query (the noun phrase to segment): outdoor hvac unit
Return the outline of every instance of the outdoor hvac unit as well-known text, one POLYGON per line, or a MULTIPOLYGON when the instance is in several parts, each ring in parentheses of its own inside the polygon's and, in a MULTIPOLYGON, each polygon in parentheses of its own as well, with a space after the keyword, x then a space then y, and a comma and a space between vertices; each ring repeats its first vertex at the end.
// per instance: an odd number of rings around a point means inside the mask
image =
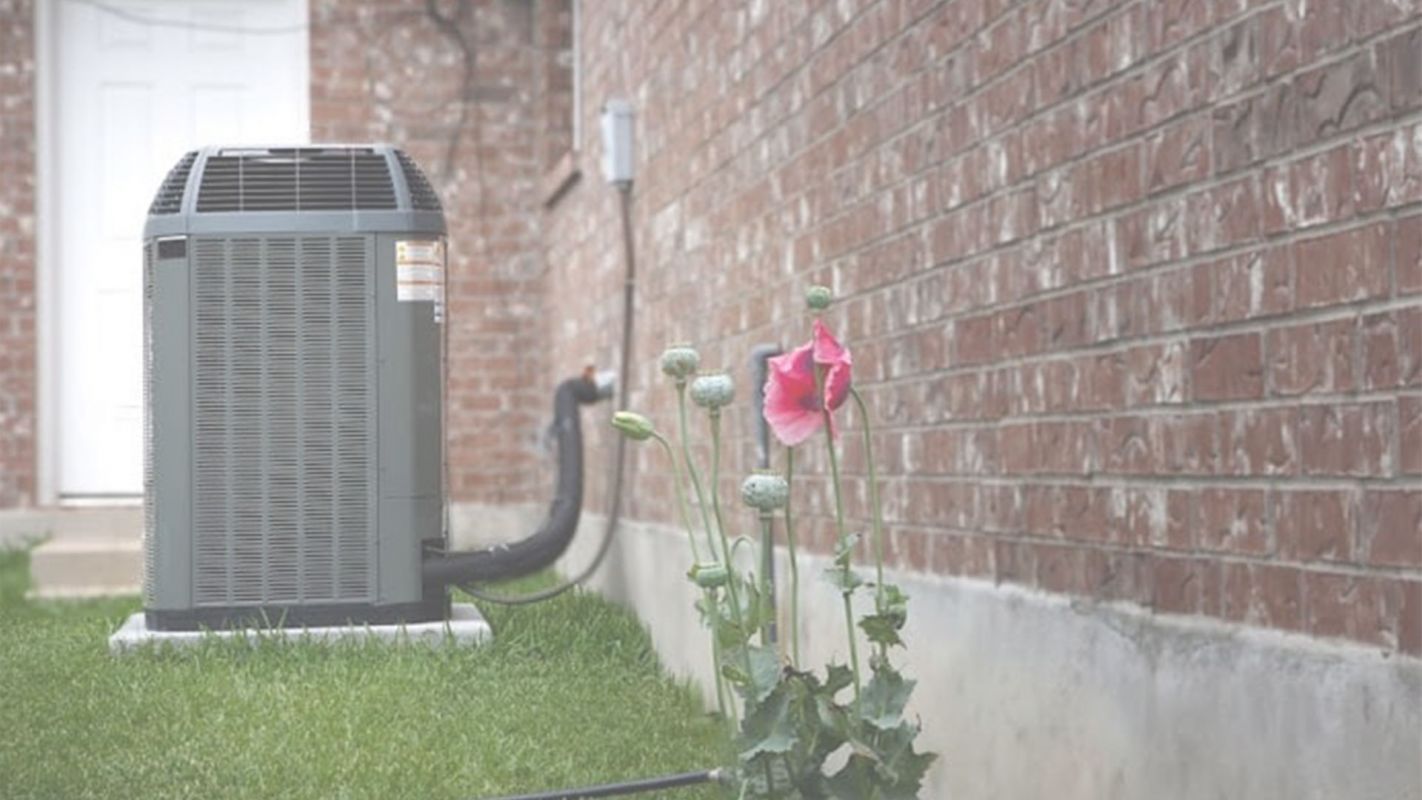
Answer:
POLYGON ((422 552, 443 546, 442 334, 445 219, 437 196, 410 157, 386 146, 317 146, 286 148, 208 148, 186 154, 166 177, 149 210, 144 244, 146 433, 145 610, 151 630, 184 630, 258 624, 285 626, 426 621, 443 618, 448 609, 444 587, 421 579, 422 552))

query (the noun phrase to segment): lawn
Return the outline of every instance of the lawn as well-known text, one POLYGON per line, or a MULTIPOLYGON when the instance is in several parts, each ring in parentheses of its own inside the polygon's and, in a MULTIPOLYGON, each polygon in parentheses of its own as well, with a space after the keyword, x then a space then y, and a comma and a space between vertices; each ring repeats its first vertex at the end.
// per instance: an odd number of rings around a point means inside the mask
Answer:
MULTIPOLYGON (((723 729, 704 713, 690 688, 667 677, 636 617, 594 595, 577 593, 525 608, 484 608, 495 632, 494 644, 477 648, 397 648, 376 644, 341 646, 211 643, 190 652, 144 653, 114 659, 106 650, 106 637, 138 604, 136 599, 74 603, 26 603, 27 557, 22 551, 0 552, 0 795, 7 798, 218 797, 476 798, 703 769, 727 760, 723 729)), ((721 797, 710 787, 667 793, 676 799, 721 797)))

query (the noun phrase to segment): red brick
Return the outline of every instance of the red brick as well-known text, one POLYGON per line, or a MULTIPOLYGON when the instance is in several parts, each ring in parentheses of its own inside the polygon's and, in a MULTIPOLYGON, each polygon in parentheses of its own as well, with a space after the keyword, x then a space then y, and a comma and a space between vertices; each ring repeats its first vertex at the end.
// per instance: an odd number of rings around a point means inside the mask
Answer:
MULTIPOLYGON (((1169 126, 1149 138, 1145 156, 1146 172, 1146 191, 1150 193, 1201 180, 1209 175, 1211 154, 1210 120, 1206 115, 1194 115, 1169 126)), ((1176 71, 1169 74, 1180 74, 1176 71)))
POLYGON ((1404 489, 1367 491, 1362 495, 1362 523, 1359 529, 1359 541, 1357 547, 1360 559, 1372 564, 1416 568, 1422 567, 1422 491, 1404 489))
POLYGON ((1398 447, 1400 455, 1399 471, 1404 474, 1413 475, 1422 474, 1422 397, 1414 396, 1406 396, 1398 398, 1399 427, 1398 447))
POLYGON ((1292 231, 1347 218, 1353 214, 1353 152, 1349 145, 1341 145, 1323 153, 1267 170, 1264 176, 1264 225, 1266 232, 1292 231))
POLYGON ((1314 323, 1270 330, 1265 338, 1269 361, 1269 385, 1274 395, 1288 396, 1316 393, 1339 393, 1353 390, 1357 384, 1354 362, 1356 347, 1357 323, 1353 318, 1322 323, 1314 323))
POLYGON ((1245 489, 1204 488, 1196 494, 1195 518, 1198 525, 1195 542, 1198 549, 1244 555, 1266 555, 1270 549, 1266 509, 1266 494, 1264 490, 1245 489))
POLYGON ((1374 390, 1389 389, 1397 387, 1422 385, 1422 305, 1393 312, 1371 315, 1363 318, 1361 331, 1363 384, 1365 389, 1374 390))
POLYGON ((1383 296, 1389 291, 1391 239, 1386 223, 1379 223, 1364 227, 1300 242, 1295 246, 1294 257, 1296 268, 1296 300, 1299 307, 1307 308, 1361 300, 1383 296))
POLYGON ((1190 344, 1191 382, 1191 397, 1198 401, 1210 401, 1259 398, 1263 396, 1264 380, 1261 337, 1253 332, 1206 339, 1192 340, 1190 344))
POLYGON ((1398 624, 1398 648, 1401 652, 1415 656, 1422 655, 1422 580, 1399 580, 1394 583, 1398 597, 1397 608, 1398 624))
POLYGON ((1150 607, 1166 614, 1197 614, 1202 606, 1202 581, 1197 570, 1199 563, 1191 558, 1156 558, 1155 569, 1155 580, 1150 597, 1150 607))
POLYGON ((1304 475, 1386 476, 1392 473, 1395 461, 1394 448, 1397 435, 1395 406, 1391 401, 1351 405, 1306 405, 1298 409, 1297 431, 1300 463, 1304 475))
POLYGON ((1399 294, 1408 294, 1422 292, 1422 215, 1415 215, 1399 220, 1397 231, 1397 289, 1399 294))
POLYGON ((1361 576, 1320 573, 1304 573, 1308 633, 1323 637, 1344 637, 1393 650, 1408 652, 1416 646, 1408 629, 1412 622, 1409 595, 1419 583, 1361 576))
POLYGON ((1300 561, 1347 561, 1351 559, 1351 541, 1357 515, 1354 496, 1349 492, 1338 490, 1294 490, 1278 492, 1275 496, 1274 525, 1278 551, 1283 558, 1300 561))
POLYGON ((1222 575, 1220 612, 1227 619, 1289 630, 1299 630, 1304 626, 1302 588, 1302 573, 1295 568, 1251 563, 1227 563, 1221 565, 1222 575))

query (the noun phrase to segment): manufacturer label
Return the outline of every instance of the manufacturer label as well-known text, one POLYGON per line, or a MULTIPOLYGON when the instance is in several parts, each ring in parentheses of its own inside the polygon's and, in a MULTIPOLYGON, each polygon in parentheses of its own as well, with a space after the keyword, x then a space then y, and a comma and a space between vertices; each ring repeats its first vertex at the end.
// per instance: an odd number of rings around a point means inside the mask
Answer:
POLYGON ((435 322, 442 322, 444 301, 445 241, 440 240, 404 240, 396 242, 396 278, 397 298, 398 302, 433 302, 435 322))

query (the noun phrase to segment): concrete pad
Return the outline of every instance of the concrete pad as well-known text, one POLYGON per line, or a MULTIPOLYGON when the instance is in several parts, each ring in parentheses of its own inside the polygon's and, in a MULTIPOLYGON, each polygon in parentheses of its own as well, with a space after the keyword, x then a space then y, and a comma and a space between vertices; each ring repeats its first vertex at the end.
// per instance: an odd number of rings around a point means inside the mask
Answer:
POLYGON ((477 645, 492 639, 492 629, 473 604, 457 603, 452 605, 450 620, 406 625, 355 625, 303 628, 254 628, 202 631, 156 631, 148 629, 143 612, 132 614, 109 639, 110 653, 121 654, 150 646, 168 644, 178 648, 194 646, 209 637, 221 639, 239 638, 254 644, 275 639, 324 644, 374 639, 401 645, 436 645, 447 643, 462 645, 477 645))

